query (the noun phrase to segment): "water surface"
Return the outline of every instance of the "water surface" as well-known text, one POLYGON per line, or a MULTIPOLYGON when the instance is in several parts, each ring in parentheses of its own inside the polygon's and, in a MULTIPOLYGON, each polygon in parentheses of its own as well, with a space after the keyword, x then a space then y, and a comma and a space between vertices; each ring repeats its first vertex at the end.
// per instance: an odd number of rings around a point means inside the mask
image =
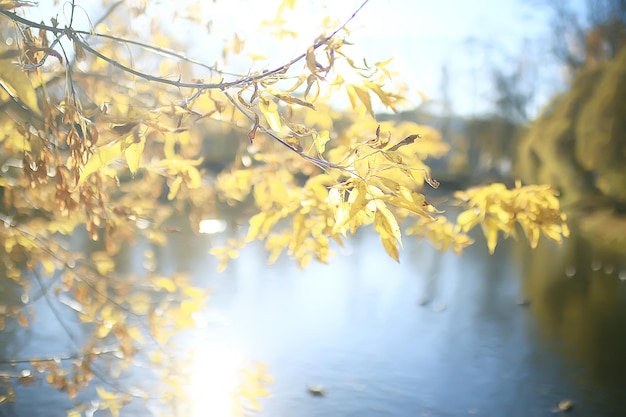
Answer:
MULTIPOLYGON (((274 265, 266 266, 266 254, 260 244, 249 245, 222 275, 215 272, 217 262, 206 253, 211 246, 223 243, 227 235, 199 235, 185 233, 174 235, 168 247, 154 248, 160 272, 188 271, 196 285, 215 289, 203 317, 208 325, 184 339, 197 350, 197 374, 190 389, 197 403, 194 416, 227 416, 228 405, 223 399, 208 401, 210 391, 219 393, 242 360, 263 361, 276 381, 268 386, 272 396, 262 400, 261 416, 481 416, 550 416, 560 400, 572 399, 575 403, 571 416, 623 416, 626 409, 626 337, 626 261, 594 253, 592 246, 574 237, 561 249, 544 241, 536 252, 525 249, 525 242, 500 243, 494 256, 489 256, 480 241, 462 256, 434 251, 427 243, 407 240, 399 265, 386 256, 375 234, 359 234, 327 265, 314 264, 302 272, 289 259, 281 259, 274 265), (325 396, 311 396, 307 386, 323 386, 325 396)), ((44 354, 50 350, 71 351, 72 347, 44 303, 37 302, 37 321, 31 328, 2 333, 0 354, 5 358, 44 354)), ((17 389, 17 403, 0 406, 0 416, 65 416, 72 402, 53 390, 42 386, 17 389)), ((149 245, 142 241, 126 254, 126 270, 140 267, 138 260, 149 245)), ((135 404, 124 415, 147 415, 148 410, 135 404)), ((68 315, 67 320, 80 334, 80 325, 68 315)))

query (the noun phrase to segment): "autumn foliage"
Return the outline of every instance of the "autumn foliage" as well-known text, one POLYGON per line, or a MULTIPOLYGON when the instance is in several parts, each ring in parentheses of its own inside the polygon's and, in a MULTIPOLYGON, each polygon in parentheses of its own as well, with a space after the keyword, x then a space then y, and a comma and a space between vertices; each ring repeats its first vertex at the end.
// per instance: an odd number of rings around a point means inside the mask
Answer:
MULTIPOLYGON (((324 20, 322 33, 298 56, 278 67, 239 74, 228 70, 228 59, 246 54, 244 39, 238 35, 227 41, 216 64, 189 59, 172 38, 163 37, 157 30, 134 33, 127 22, 145 14, 149 4, 130 7, 121 2, 102 2, 102 11, 87 29, 78 29, 72 23, 79 4, 66 5, 65 22, 56 15, 43 22, 28 19, 30 2, 0 0, 0 130, 1 162, 0 252, 4 275, 26 294, 35 285, 48 297, 61 297, 83 322, 93 325, 91 342, 58 361, 32 357, 33 372, 12 381, 26 383, 40 372, 49 384, 73 396, 91 383, 97 384, 100 404, 114 415, 135 395, 112 393, 110 372, 122 372, 131 366, 138 350, 153 350, 150 359, 170 373, 174 365, 163 350, 175 332, 194 325, 194 313, 203 308, 207 292, 190 286, 183 275, 159 276, 148 268, 143 275, 121 276, 116 270, 115 256, 124 246, 141 238, 162 245, 173 231, 165 223, 174 213, 186 213, 195 229, 202 218, 216 214, 220 205, 248 207, 247 232, 212 250, 224 269, 246 242, 264 241, 271 262, 285 253, 304 268, 313 260, 329 263, 332 249, 366 226, 378 234, 385 252, 398 262, 407 235, 427 239, 438 248, 459 253, 474 241, 468 234, 476 225, 482 227, 491 253, 495 250, 500 233, 515 236, 519 225, 534 248, 541 234, 557 242, 569 233, 554 190, 547 186, 521 186, 487 185, 456 194, 462 212, 453 220, 427 200, 425 191, 439 186, 424 160, 443 156, 449 148, 436 130, 411 122, 377 122, 375 109, 395 110, 410 103, 390 60, 369 61, 350 55, 349 27, 361 8, 343 22, 324 20), (238 137, 238 152, 216 176, 204 164, 203 130, 224 132, 224 128, 238 137), (89 253, 69 246, 65 237, 84 232, 101 246, 89 253), (339 109, 334 100, 341 95, 349 107, 339 109)), ((25 303, 0 307, 0 329, 11 319, 26 327, 32 319, 25 303)), ((281 14, 297 6, 294 0, 284 0, 271 27, 276 28, 276 36, 297 36, 282 25, 281 14)), ((178 10, 177 15, 190 19, 194 11, 178 10)), ((0 401, 10 400, 11 387, 0 401)), ((248 396, 262 395, 260 387, 248 396)))

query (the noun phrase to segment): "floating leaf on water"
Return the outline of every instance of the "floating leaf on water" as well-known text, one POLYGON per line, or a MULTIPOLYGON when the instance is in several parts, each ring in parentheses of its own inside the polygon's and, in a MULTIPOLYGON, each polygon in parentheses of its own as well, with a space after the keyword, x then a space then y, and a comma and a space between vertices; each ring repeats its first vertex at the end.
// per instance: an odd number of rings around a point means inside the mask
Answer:
POLYGON ((573 409, 574 403, 572 400, 568 399, 564 399, 559 402, 557 407, 553 408, 551 412, 555 413, 567 412, 573 409))
POLYGON ((320 385, 308 385, 307 389, 310 395, 317 397, 320 397, 325 396, 325 388, 320 385))
POLYGON ((437 302, 433 304, 433 311, 437 312, 441 312, 445 311, 447 307, 445 303, 441 302, 437 302))
POLYGON ((574 403, 572 400, 566 399, 559 402, 558 407, 559 411, 568 411, 572 409, 574 405, 574 403))

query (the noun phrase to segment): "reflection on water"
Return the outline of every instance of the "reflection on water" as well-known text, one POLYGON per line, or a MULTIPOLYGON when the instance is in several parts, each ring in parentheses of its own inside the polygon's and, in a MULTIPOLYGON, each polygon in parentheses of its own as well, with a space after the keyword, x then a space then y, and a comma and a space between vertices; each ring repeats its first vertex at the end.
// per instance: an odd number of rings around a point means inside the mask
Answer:
POLYGON ((221 342, 207 342, 195 346, 192 363, 191 376, 189 388, 189 397, 193 403, 190 417, 203 417, 207 416, 218 417, 230 417, 236 415, 236 393, 240 381, 244 360, 243 356, 230 346, 221 342))
MULTIPOLYGON (((624 259, 603 257, 582 241, 572 238, 562 249, 542 243, 538 251, 527 251, 524 243, 504 242, 491 257, 479 242, 461 257, 448 253, 440 254, 424 243, 406 242, 400 266, 385 256, 376 235, 360 234, 328 266, 314 265, 301 272, 287 259, 266 267, 266 254, 259 244, 250 245, 221 275, 214 272, 218 262, 207 254, 210 247, 223 245, 230 233, 197 235, 185 232, 172 235, 169 247, 162 248, 140 243, 128 254, 125 270, 132 271, 142 264, 140 255, 151 249, 158 273, 188 272, 199 286, 212 286, 213 295, 201 321, 207 325, 185 340, 189 348, 194 350, 190 394, 194 416, 233 416, 233 392, 241 382, 240 365, 250 359, 267 363, 276 381, 269 386, 271 397, 261 400, 263 409, 258 416, 466 416, 549 416, 562 399, 574 400, 572 415, 622 416, 626 405, 624 377, 626 373, 626 283, 623 279, 626 263, 624 259), (325 396, 310 396, 308 386, 323 386, 325 396)), ((21 391, 22 398, 10 408, 0 405, 0 415, 30 416, 47 407, 49 417, 64 416, 67 403, 52 391, 36 387, 21 391)), ((5 358, 18 352, 35 353, 41 346, 35 329, 3 333, 1 353, 5 358)), ((36 326, 49 326, 45 312, 38 313, 36 326)))
POLYGON ((623 380, 626 373, 626 324, 626 259, 606 252, 595 252, 594 247, 584 240, 574 238, 564 250, 558 251, 550 247, 534 255, 535 262, 525 265, 524 289, 536 302, 533 310, 547 342, 555 344, 570 357, 579 362, 589 372, 583 377, 601 385, 607 391, 622 395, 626 387, 623 380))
POLYGON ((221 233, 225 231, 227 227, 227 221, 220 219, 204 219, 199 222, 199 233, 206 234, 214 234, 221 233))

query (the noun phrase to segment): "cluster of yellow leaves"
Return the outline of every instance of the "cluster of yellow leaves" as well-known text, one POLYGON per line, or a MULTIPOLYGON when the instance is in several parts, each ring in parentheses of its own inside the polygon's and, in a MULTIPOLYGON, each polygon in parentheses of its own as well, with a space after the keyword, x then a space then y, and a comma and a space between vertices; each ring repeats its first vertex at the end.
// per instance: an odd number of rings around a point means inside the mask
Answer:
POLYGON ((24 311, 24 309, 17 305, 6 305, 2 304, 0 307, 0 331, 4 330, 6 325, 7 320, 11 319, 15 319, 20 326, 25 328, 29 327, 29 320, 27 316, 28 312, 24 311))
POLYGON ((214 256, 219 260, 219 264, 217 268, 217 272, 223 272, 226 268, 229 262, 234 259, 238 258, 239 254, 239 250, 245 245, 237 240, 231 238, 226 241, 226 246, 214 247, 209 250, 209 253, 214 256))
POLYGON ((252 366, 241 370, 241 377, 235 393, 236 407, 241 415, 245 415, 245 410, 250 410, 261 411, 260 398, 270 396, 266 386, 274 381, 273 377, 267 373, 267 365, 260 363, 256 363, 252 366))
POLYGON ((437 249, 443 251, 451 249, 457 254, 461 254, 465 248, 475 242, 466 233, 462 232, 460 226, 452 223, 444 216, 438 214, 433 221, 430 219, 418 218, 413 225, 406 229, 406 234, 416 236, 421 238, 425 238, 437 249))
MULTIPOLYGON (((31 373, 34 379, 36 374, 45 374, 45 381, 52 387, 66 392, 69 398, 75 398, 81 390, 85 388, 94 377, 92 370, 92 361, 96 356, 87 356, 85 357, 72 359, 69 364, 59 363, 59 361, 33 361, 32 364, 37 373, 31 373)), ((24 385, 29 385, 29 381, 24 385)))
MULTIPOLYGON (((250 196, 260 211, 251 219, 246 241, 265 240, 272 263, 284 251, 296 259, 303 268, 314 258, 325 263, 331 252, 329 242, 334 241, 341 245, 343 240, 363 226, 373 225, 388 255, 397 261, 402 244, 401 221, 414 216, 416 220, 405 233, 426 238, 437 248, 443 250, 451 249, 459 253, 474 241, 466 234, 479 223, 487 236, 489 251, 494 252, 499 231, 515 236, 515 223, 520 224, 534 248, 541 233, 558 242, 568 233, 564 215, 560 213, 558 201, 553 190, 545 186, 522 186, 518 184, 510 191, 502 183, 457 193, 456 198, 470 207, 460 215, 456 225, 437 213, 437 209, 428 203, 420 191, 425 182, 435 187, 439 184, 430 177, 428 168, 423 161, 426 157, 441 157, 449 148, 440 142, 438 133, 429 128, 406 122, 396 124, 389 122, 378 124, 374 133, 364 131, 362 126, 375 126, 373 121, 363 121, 358 127, 352 126, 335 140, 332 147, 325 149, 330 142, 324 138, 321 144, 314 135, 311 146, 319 153, 327 157, 331 164, 325 167, 327 173, 313 176, 301 187, 296 181, 287 160, 274 159, 266 154, 254 156, 262 164, 252 168, 235 170, 223 174, 218 182, 221 196, 228 201, 247 202, 250 196), (402 140, 394 139, 396 135, 405 136, 402 140)), ((216 248, 211 251, 221 257, 220 270, 236 255, 241 242, 226 248, 216 248)))
POLYGON ((566 215, 560 212, 559 202, 556 191, 549 186, 539 186, 535 185, 523 186, 518 182, 513 189, 507 189, 504 184, 496 183, 455 193, 455 197, 465 204, 468 208, 457 216, 457 223, 463 232, 467 232, 476 226, 480 224, 485 235, 490 253, 494 252, 497 244, 499 232, 503 232, 505 236, 516 236, 516 225, 519 224, 530 242, 532 248, 536 248, 541 234, 556 242, 560 243, 563 237, 569 237, 569 229, 566 222, 566 215))
POLYGON ((431 179, 429 173, 430 169, 423 161, 429 157, 438 158, 446 154, 450 146, 442 142, 440 134, 431 128, 411 122, 383 122, 378 124, 373 120, 364 120, 357 125, 353 125, 344 133, 343 138, 352 138, 343 143, 338 139, 340 144, 327 152, 327 158, 333 163, 344 166, 353 171, 355 175, 380 188, 394 192, 395 183, 413 189, 419 189, 423 186, 425 181, 436 188, 438 183, 431 179))
POLYGON ((97 392, 99 400, 98 401, 98 410, 108 410, 112 417, 119 417, 121 409, 125 404, 129 403, 131 399, 130 396, 122 394, 115 392, 109 391, 102 387, 96 387, 97 392))
MULTIPOLYGON (((343 38, 334 38, 327 41, 322 50, 317 50, 313 47, 309 47, 306 54, 306 65, 310 74, 306 79, 307 85, 303 94, 305 99, 315 85, 315 99, 319 96, 323 89, 319 82, 327 79, 330 75, 334 75, 334 79, 327 86, 327 95, 334 95, 338 90, 343 90, 346 94, 352 109, 362 116, 366 114, 375 119, 375 111, 372 97, 377 98, 384 108, 396 112, 399 106, 406 101, 402 93, 405 87, 401 85, 393 85, 392 89, 385 86, 392 81, 392 74, 388 67, 392 59, 377 62, 369 66, 365 60, 359 64, 342 49, 347 43, 343 38)), ((296 87, 300 86, 304 79, 302 76, 296 87)))
MULTIPOLYGON (((447 148, 440 141, 440 137, 431 129, 406 122, 398 124, 386 122, 369 131, 352 127, 336 139, 335 147, 325 150, 330 138, 323 134, 312 135, 312 146, 318 154, 325 154, 332 163, 325 173, 312 175, 301 185, 296 174, 301 167, 285 158, 269 156, 266 152, 253 155, 259 165, 246 169, 238 169, 219 174, 217 184, 220 197, 232 204, 247 201, 251 197, 259 212, 250 218, 246 241, 264 240, 272 263, 284 252, 297 260, 300 267, 306 267, 312 258, 325 263, 331 253, 330 242, 334 241, 339 245, 361 227, 371 225, 380 236, 383 247, 390 256, 397 261, 402 243, 401 229, 397 218, 415 214, 429 222, 436 222, 431 216, 432 208, 419 191, 426 180, 433 186, 437 186, 436 181, 431 179, 422 158, 443 155, 447 148), (393 139, 393 134, 405 134, 410 130, 423 132, 424 136, 414 133, 401 140, 393 139), (382 126, 388 130, 381 134, 382 126)), ((225 268, 227 262, 236 256, 241 243, 235 241, 223 248, 215 248, 210 251, 220 258, 220 270, 225 268)), ((288 122, 295 124, 298 120, 288 122)))
MULTIPOLYGON (((246 238, 248 242, 258 239, 266 239, 266 246, 270 253, 270 262, 275 261, 283 250, 287 249, 287 253, 297 259, 300 266, 305 268, 313 257, 326 263, 329 252, 329 238, 335 237, 332 232, 332 211, 327 201, 329 186, 335 183, 331 177, 323 174, 311 178, 302 186, 298 185, 292 173, 284 168, 262 166, 254 169, 240 170, 219 174, 223 181, 218 181, 220 195, 227 200, 242 201, 248 197, 248 193, 252 194, 254 200, 260 211, 249 219, 250 226, 246 238), (291 217, 291 227, 280 222, 291 217), (226 185, 233 183, 240 185, 231 188, 226 185), (280 231, 273 230, 280 225, 280 231)), ((212 249, 212 253, 222 256, 221 268, 225 267, 225 263, 237 255, 236 247, 232 245, 226 249, 216 248, 212 249)))

